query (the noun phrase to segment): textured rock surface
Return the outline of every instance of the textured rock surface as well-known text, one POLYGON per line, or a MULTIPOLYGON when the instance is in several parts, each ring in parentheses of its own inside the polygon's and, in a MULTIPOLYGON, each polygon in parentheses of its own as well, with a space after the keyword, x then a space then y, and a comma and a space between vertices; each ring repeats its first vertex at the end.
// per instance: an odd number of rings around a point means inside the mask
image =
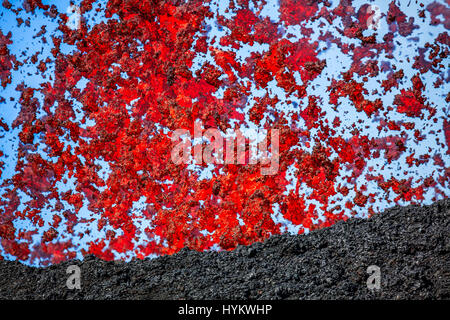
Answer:
POLYGON ((257 243, 248 247, 240 247, 231 252, 211 252, 203 253, 186 250, 172 256, 166 256, 151 260, 124 262, 105 262, 89 256, 83 261, 71 261, 45 268, 33 268, 9 261, 0 261, 0 298, 7 299, 251 299, 421 299, 429 298, 440 299, 450 299, 450 200, 446 199, 425 207, 411 206, 394 208, 368 219, 354 219, 302 236, 275 236, 263 243, 257 243), (66 286, 66 268, 74 263, 81 268, 82 290, 69 290, 66 286), (367 289, 367 268, 372 264, 381 268, 381 289, 373 292, 367 289))

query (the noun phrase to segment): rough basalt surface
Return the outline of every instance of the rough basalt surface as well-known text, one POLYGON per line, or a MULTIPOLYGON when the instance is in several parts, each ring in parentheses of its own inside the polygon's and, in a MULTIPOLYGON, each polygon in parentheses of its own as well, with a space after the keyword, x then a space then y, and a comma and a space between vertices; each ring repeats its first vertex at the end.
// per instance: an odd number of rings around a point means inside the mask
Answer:
POLYGON ((199 252, 184 250, 171 256, 127 262, 106 262, 89 255, 83 261, 70 261, 44 268, 36 268, 25 266, 17 262, 0 261, 0 298, 5 299, 450 299, 450 199, 445 199, 428 206, 395 207, 368 219, 353 219, 339 222, 330 227, 299 236, 286 235, 270 237, 265 243, 258 243, 229 252, 199 252), (66 270, 71 263, 81 267, 81 290, 69 290, 66 286, 67 277, 66 270), (381 289, 372 291, 367 288, 367 268, 372 265, 380 266, 381 273, 381 289))

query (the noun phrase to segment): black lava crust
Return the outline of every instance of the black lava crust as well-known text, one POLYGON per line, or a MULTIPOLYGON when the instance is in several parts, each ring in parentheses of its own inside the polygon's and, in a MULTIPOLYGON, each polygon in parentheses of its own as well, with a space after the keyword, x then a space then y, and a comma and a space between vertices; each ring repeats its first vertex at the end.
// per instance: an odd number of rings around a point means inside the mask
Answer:
POLYGON ((353 218, 345 222, 341 221, 330 227, 299 236, 288 235, 274 236, 262 243, 239 247, 232 252, 197 252, 185 249, 175 255, 128 262, 106 262, 89 255, 83 261, 75 260, 43 268, 28 267, 13 261, 0 261, 0 298, 5 299, 450 299, 450 199, 445 199, 428 206, 395 207, 368 219, 353 218), (70 274, 66 273, 68 266, 76 264, 81 269, 81 289, 68 289, 66 282, 70 274), (372 264, 380 268, 380 289, 369 289, 366 282, 371 274, 366 271, 372 264))

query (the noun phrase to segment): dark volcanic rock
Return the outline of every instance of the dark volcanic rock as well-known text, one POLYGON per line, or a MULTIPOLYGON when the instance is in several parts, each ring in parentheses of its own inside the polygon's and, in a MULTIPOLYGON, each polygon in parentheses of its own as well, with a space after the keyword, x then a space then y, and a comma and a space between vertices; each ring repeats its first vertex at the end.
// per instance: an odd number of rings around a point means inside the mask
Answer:
POLYGON ((302 236, 285 235, 272 237, 265 242, 246 247, 239 247, 231 252, 209 252, 203 253, 186 250, 172 256, 166 256, 151 260, 124 262, 105 262, 88 255, 84 261, 71 261, 44 268, 33 268, 9 261, 0 261, 0 298, 7 299, 407 299, 450 299, 450 200, 446 199, 427 206, 396 207, 369 219, 351 219, 345 222, 340 222, 329 228, 318 230, 302 236), (81 268, 81 290, 69 290, 66 286, 66 268, 74 263, 81 268), (370 291, 366 283, 368 277, 367 268, 373 264, 381 269, 381 289, 370 291))

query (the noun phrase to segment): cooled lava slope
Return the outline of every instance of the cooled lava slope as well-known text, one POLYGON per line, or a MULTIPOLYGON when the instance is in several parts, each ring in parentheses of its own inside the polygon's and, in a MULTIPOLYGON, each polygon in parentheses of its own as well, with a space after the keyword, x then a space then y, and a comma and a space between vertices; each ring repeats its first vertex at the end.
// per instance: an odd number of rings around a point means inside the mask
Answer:
POLYGON ((0 298, 5 299, 407 299, 450 299, 450 199, 445 199, 428 206, 395 207, 368 219, 353 218, 347 221, 341 221, 330 227, 314 231, 306 235, 294 236, 290 235, 274 236, 262 243, 238 247, 235 251, 211 252, 198 252, 185 249, 174 255, 128 262, 106 262, 87 255, 84 261, 69 261, 43 268, 29 267, 13 261, 0 261, 0 298), (77 264, 81 270, 81 290, 67 288, 67 266, 77 264), (368 290, 367 279, 371 276, 366 269, 373 265, 380 267, 380 289, 368 290))

